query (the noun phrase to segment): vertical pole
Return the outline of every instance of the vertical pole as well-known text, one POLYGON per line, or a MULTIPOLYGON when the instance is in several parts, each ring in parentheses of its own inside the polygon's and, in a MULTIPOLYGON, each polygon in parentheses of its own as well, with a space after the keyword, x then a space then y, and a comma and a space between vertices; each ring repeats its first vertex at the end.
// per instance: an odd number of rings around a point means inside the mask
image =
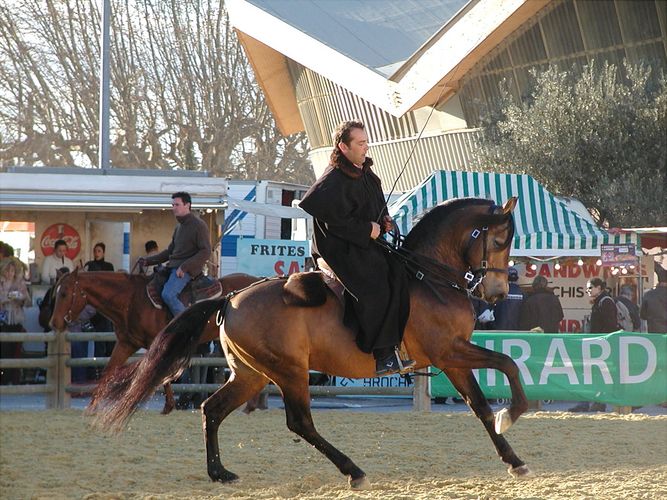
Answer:
POLYGON ((125 270, 129 273, 131 271, 130 264, 130 238, 131 222, 123 222, 123 253, 122 257, 121 268, 125 270))
POLYGON ((110 144, 109 142, 110 102, 110 69, 109 65, 110 59, 110 0, 102 0, 101 37, 100 84, 99 119, 99 163, 98 167, 101 169, 109 169, 110 144))
POLYGON ((54 360, 54 363, 47 369, 46 380, 46 384, 51 387, 51 391, 47 393, 46 406, 47 409, 52 409, 57 407, 58 395, 58 371, 59 367, 58 360, 58 334, 56 334, 56 338, 54 340, 47 343, 47 356, 50 360, 54 360))
POLYGON ((413 410, 418 411, 431 412, 431 403, 429 383, 430 381, 429 377, 419 376, 414 378, 413 397, 413 410))
POLYGON ((52 391, 48 393, 47 402, 47 408, 65 409, 70 407, 71 402, 71 398, 70 394, 66 392, 66 386, 71 383, 71 370, 67 365, 67 360, 71 358, 70 351, 70 343, 66 340, 66 336, 65 332, 56 333, 54 341, 48 343, 48 356, 55 360, 55 364, 47 370, 47 383, 53 387, 52 391))

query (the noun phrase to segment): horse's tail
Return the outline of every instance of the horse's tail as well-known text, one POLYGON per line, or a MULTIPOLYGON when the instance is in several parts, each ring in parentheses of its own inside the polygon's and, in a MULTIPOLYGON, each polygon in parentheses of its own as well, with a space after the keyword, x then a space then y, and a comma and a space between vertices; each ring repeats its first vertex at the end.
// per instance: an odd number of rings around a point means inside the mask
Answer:
POLYGON ((100 404, 95 420, 95 425, 101 428, 114 431, 121 430, 140 404, 148 399, 154 392, 157 387, 176 378, 188 365, 209 319, 216 311, 225 309, 227 298, 202 301, 192 306, 170 322, 155 338, 141 360, 118 368, 107 376, 98 385, 95 398, 100 404))

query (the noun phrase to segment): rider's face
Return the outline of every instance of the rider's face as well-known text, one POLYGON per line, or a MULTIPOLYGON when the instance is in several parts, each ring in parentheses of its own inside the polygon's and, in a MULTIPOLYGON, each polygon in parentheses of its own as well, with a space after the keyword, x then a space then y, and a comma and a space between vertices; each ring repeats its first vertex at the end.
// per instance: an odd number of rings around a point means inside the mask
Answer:
POLYGON ((172 201, 172 206, 173 214, 177 217, 181 217, 187 215, 190 211, 190 203, 183 203, 183 200, 180 198, 174 198, 172 201))
POLYGON ((368 138, 365 130, 358 128, 352 128, 350 132, 350 144, 348 145, 342 142, 338 144, 340 149, 349 161, 358 166, 362 166, 366 158, 366 154, 368 150, 368 138))

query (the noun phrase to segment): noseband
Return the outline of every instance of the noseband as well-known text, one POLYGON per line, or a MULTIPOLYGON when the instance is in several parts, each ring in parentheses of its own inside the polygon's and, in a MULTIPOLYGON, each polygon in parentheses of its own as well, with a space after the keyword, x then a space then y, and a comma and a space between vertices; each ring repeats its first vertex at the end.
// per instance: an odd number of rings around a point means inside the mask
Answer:
POLYGON ((73 314, 72 309, 74 308, 77 292, 82 299, 85 303, 87 295, 80 286, 78 279, 74 282, 74 287, 72 291, 72 298, 69 309, 63 318, 64 322, 68 325, 72 323, 72 316, 73 314))

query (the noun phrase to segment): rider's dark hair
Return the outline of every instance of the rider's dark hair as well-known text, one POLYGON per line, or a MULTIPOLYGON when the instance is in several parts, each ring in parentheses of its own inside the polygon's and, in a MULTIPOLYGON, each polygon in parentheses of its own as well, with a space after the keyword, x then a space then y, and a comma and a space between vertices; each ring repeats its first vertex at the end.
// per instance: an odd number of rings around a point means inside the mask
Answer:
POLYGON ((171 198, 173 199, 180 198, 185 205, 187 203, 191 205, 192 203, 191 197, 189 193, 185 192, 177 192, 173 194, 172 194, 171 198))
POLYGON ((67 247, 67 245, 66 241, 62 239, 59 239, 55 241, 54 245, 54 249, 58 248, 59 246, 63 245, 67 247))
POLYGON ((102 242, 98 242, 94 245, 94 249, 98 247, 100 247, 103 251, 104 254, 106 251, 106 245, 102 242))
POLYGON ((154 240, 150 240, 145 243, 145 250, 147 253, 153 250, 158 248, 158 245, 156 241, 154 240))
POLYGON ((366 130, 364 124, 359 120, 350 120, 340 123, 333 135, 333 150, 330 157, 330 164, 336 165, 344 156, 339 147, 341 142, 349 146, 351 141, 351 131, 354 129, 366 130))

